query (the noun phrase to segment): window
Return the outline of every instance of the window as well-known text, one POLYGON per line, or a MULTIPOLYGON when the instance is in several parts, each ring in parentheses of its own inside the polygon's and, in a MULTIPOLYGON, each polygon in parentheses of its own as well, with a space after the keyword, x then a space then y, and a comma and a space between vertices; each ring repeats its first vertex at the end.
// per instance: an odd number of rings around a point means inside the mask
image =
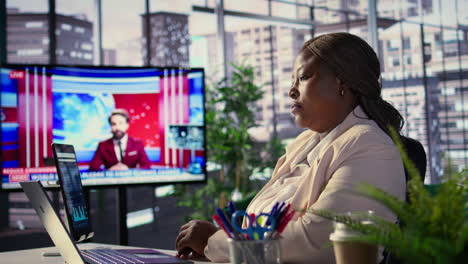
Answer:
POLYGON ((442 123, 441 126, 445 128, 453 128, 457 127, 457 123, 455 122, 450 122, 446 123, 442 123))
POLYGON ((60 28, 63 30, 68 31, 70 31, 72 28, 72 26, 68 24, 62 24, 60 28))
POLYGON ((40 28, 44 26, 44 22, 42 21, 33 21, 29 22, 26 22, 25 25, 26 28, 40 28))
POLYGON ((298 8, 294 2, 295 1, 285 2, 279 2, 273 1, 271 2, 272 8, 272 15, 275 16, 288 18, 293 19, 300 18, 298 17, 299 15, 298 8))
POLYGON ((400 61, 398 57, 390 57, 389 60, 390 65, 392 65, 392 67, 396 67, 400 65, 400 61))
POLYGON ((17 51, 17 55, 22 56, 31 56, 40 55, 44 54, 44 51, 41 49, 20 49, 18 50, 17 51))
MULTIPOLYGON (((102 47, 107 50, 115 50, 116 56, 116 65, 126 65, 139 66, 144 64, 144 59, 145 53, 143 53, 145 45, 145 41, 143 38, 143 25, 145 9, 144 1, 109 0, 102 0, 102 34, 103 38, 102 43, 102 47)), ((102 60, 106 60, 105 56, 102 60)))
POLYGON ((75 30, 75 32, 79 33, 83 33, 81 34, 85 33, 85 29, 82 27, 76 27, 75 30))
POLYGON ((226 10, 238 11, 240 12, 253 13, 257 14, 268 15, 268 1, 262 0, 236 0, 234 1, 224 1, 224 6, 226 10))
POLYGON ((408 50, 406 49, 411 49, 411 45, 410 38, 408 37, 404 38, 403 39, 403 49, 408 50))
POLYGON ((434 41, 435 45, 440 46, 441 44, 441 34, 439 33, 435 33, 434 36, 434 41))
POLYGON ((72 1, 64 0, 56 0, 57 26, 56 34, 57 44, 56 42, 57 48, 64 52, 57 53, 57 63, 62 64, 73 64, 77 65, 81 64, 88 65, 98 64, 97 43, 95 43, 96 36, 98 34, 96 9, 95 11, 94 0, 80 0, 78 5, 72 1), (82 56, 84 55, 76 50, 82 49, 88 51, 90 56, 82 56))
POLYGON ((91 43, 82 43, 81 47, 83 50, 92 51, 92 47, 93 48, 91 43))
POLYGON ((390 51, 397 51, 398 49, 398 45, 397 41, 398 41, 397 39, 393 39, 391 40, 387 40, 387 50, 390 51))
POLYGON ((226 31, 232 33, 234 40, 239 44, 234 49, 233 61, 239 63, 243 63, 254 66, 257 70, 255 71, 257 84, 262 85, 265 92, 264 98, 259 101, 259 105, 264 111, 257 113, 257 120, 259 127, 253 133, 255 138, 265 141, 269 140, 273 127, 274 120, 275 118, 278 128, 283 121, 278 118, 281 114, 285 114, 289 115, 290 110, 280 107, 291 100, 283 94, 288 94, 293 63, 300 48, 305 41, 305 37, 311 28, 304 28, 304 26, 294 27, 294 25, 282 25, 270 24, 266 21, 232 17, 230 16, 225 18, 226 31), (275 102, 276 116, 274 116, 271 96, 274 92, 275 96, 274 100, 275 102), (241 41, 242 34, 235 33, 250 32, 250 38, 245 38, 241 41), (254 51, 260 50, 259 54, 251 52, 248 56, 240 56, 247 51, 254 51), (288 80, 288 86, 278 82, 285 79, 288 80), (262 28, 262 30, 253 30, 256 28, 262 28), (285 39, 289 39, 289 41, 281 41, 285 39), (274 80, 271 79, 273 74, 274 80), (257 42, 258 39, 262 40, 257 42))
POLYGON ((405 56, 406 60, 406 64, 408 65, 411 65, 412 64, 412 60, 411 55, 407 55, 405 56))

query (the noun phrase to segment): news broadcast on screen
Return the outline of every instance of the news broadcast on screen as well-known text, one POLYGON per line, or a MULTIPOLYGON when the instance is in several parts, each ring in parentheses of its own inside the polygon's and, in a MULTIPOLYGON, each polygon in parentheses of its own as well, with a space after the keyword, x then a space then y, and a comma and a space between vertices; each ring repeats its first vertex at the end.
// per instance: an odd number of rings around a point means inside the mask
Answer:
POLYGON ((57 175, 53 160, 52 143, 69 144, 74 146, 82 180, 84 186, 97 186, 131 184, 190 182, 201 182, 206 180, 206 162, 204 104, 204 69, 153 68, 149 67, 92 67, 78 66, 74 67, 30 65, 6 65, 1 67, 2 172, 2 189, 19 189, 19 181, 40 180, 47 187, 56 184, 57 175), (117 111, 121 111, 125 125, 124 138, 116 140, 113 116, 117 111), (127 146, 119 149, 113 145, 106 149, 105 142, 118 142, 119 148, 122 140, 127 146), (109 156, 116 163, 126 164, 118 169, 106 160, 109 156))

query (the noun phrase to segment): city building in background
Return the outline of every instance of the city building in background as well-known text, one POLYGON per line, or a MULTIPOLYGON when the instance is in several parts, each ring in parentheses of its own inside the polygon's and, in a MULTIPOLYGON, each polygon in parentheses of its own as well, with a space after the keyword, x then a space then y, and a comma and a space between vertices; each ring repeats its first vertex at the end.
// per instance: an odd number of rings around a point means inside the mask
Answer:
MULTIPOLYGON (((19 9, 8 9, 7 18, 7 61, 10 63, 34 63, 47 64, 50 62, 49 41, 49 22, 47 13, 21 13, 19 9)), ((66 16, 57 14, 56 18, 57 22, 57 27, 55 31, 57 40, 56 56, 58 64, 76 64, 93 65, 93 24, 82 17, 80 18, 70 16, 66 16)))
POLYGON ((110 65, 108 66, 116 65, 117 63, 117 53, 115 49, 103 49, 103 65, 110 65))
MULTIPOLYGON (((355 20, 361 18, 365 18, 368 11, 368 0, 312 0, 312 4, 316 10, 314 17, 323 23, 336 23, 355 20)), ((424 14, 429 14, 433 12, 433 6, 436 1, 432 0, 378 0, 377 4, 378 6, 378 17, 383 18, 392 18, 399 17, 403 18, 417 16, 420 12, 424 14)))
MULTIPOLYGON (((142 32, 146 32, 146 17, 149 16, 149 20, 150 30, 149 29, 150 48, 149 52, 150 56, 150 64, 157 66, 172 66, 189 67, 189 56, 190 38, 188 30, 188 15, 166 12, 157 12, 142 16, 142 22, 143 28, 142 32)), ((146 48, 146 45, 142 45, 143 49, 143 57, 145 61, 148 55, 146 48)), ((143 35, 144 43, 146 43, 146 37, 143 35)))
POLYGON ((259 126, 251 129, 252 136, 258 140, 264 142, 270 140, 274 133, 274 125, 275 123, 278 136, 283 139, 293 137, 303 130, 296 126, 290 111, 291 101, 288 95, 291 83, 291 79, 295 58, 305 40, 305 36, 310 33, 303 29, 296 29, 284 26, 257 25, 241 28, 235 32, 229 32, 233 37, 228 45, 233 47, 233 61, 239 63, 250 65, 255 69, 255 76, 257 84, 261 86, 265 92, 264 97, 258 102, 257 107, 256 119, 259 126), (271 92, 274 85, 275 95, 271 92))
POLYGON ((426 151, 432 159, 430 161, 433 174, 440 176, 444 173, 444 169, 458 171, 466 167, 468 154, 466 148, 467 132, 466 107, 464 107, 464 100, 468 95, 468 89, 464 89, 468 76, 468 65, 460 63, 468 60, 468 53, 467 28, 461 29, 447 29, 443 30, 439 27, 431 26, 421 27, 418 23, 400 22, 381 32, 382 49, 384 61, 383 84, 383 95, 394 103, 405 118, 404 133, 422 142, 426 151), (420 39, 423 34, 424 40, 420 39))
MULTIPOLYGON (((257 119, 259 126, 250 130, 253 136, 258 140, 265 142, 271 139, 274 129, 273 125, 276 124, 277 136, 282 139, 293 138, 303 130, 296 126, 290 111, 291 103, 289 92, 294 61, 303 43, 311 37, 309 29, 299 29, 283 26, 267 26, 259 24, 242 28, 235 32, 228 32, 235 37, 227 39, 228 46, 233 46, 233 61, 252 65, 256 70, 257 85, 262 85, 266 95, 258 103, 257 119), (272 92, 272 75, 276 95, 274 100, 272 92), (275 111, 271 110, 275 107, 275 111)), ((367 21, 363 19, 358 19, 353 21, 324 24, 317 25, 314 30, 316 36, 333 32, 347 31, 367 40, 367 21)), ((378 19, 378 27, 385 29, 396 23, 394 19, 378 19)))
MULTIPOLYGON (((221 67, 223 66, 219 63, 219 59, 222 55, 219 54, 219 50, 217 47, 217 38, 216 34, 208 34, 204 35, 199 35, 191 36, 190 55, 190 65, 193 67, 205 67, 205 73, 210 83, 219 79, 217 78, 222 78, 221 67)), ((231 32, 225 32, 226 53, 226 57, 227 61, 232 62, 237 61, 234 54, 234 34, 231 32)), ((227 75, 232 77, 232 67, 228 67, 227 75)))

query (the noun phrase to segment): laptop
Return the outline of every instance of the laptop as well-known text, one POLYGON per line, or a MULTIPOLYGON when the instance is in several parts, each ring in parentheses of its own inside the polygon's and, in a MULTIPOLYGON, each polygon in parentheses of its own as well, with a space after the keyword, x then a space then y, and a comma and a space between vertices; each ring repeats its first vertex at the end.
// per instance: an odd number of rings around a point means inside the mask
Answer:
POLYGON ((52 144, 55 165, 57 169, 58 181, 62 195, 66 214, 65 215, 65 226, 76 243, 93 237, 94 233, 91 227, 91 222, 88 215, 88 210, 85 196, 84 195, 79 169, 77 163, 75 151, 73 145, 61 144, 52 144))
POLYGON ((83 250, 78 249, 75 242, 92 237, 92 232, 83 193, 80 175, 73 146, 62 144, 54 144, 53 146, 57 171, 59 175, 60 186, 64 199, 66 210, 68 226, 68 230, 54 209, 50 200, 43 186, 40 181, 34 181, 20 182, 21 186, 41 220, 49 235, 53 242, 64 259, 66 263, 93 264, 122 263, 129 264, 137 263, 146 264, 181 263, 193 263, 152 249, 114 249, 102 248, 83 250))

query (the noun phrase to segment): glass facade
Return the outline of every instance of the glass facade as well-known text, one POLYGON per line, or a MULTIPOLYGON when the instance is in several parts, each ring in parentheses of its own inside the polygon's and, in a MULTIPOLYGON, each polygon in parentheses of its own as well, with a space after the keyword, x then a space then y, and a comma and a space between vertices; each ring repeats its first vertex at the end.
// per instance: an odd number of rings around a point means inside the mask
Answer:
POLYGON ((40 0, 36 1, 32 4, 26 0, 8 0, 6 3, 6 13, 7 19, 6 24, 7 40, 6 45, 7 61, 11 63, 48 63, 49 59, 49 21, 47 15, 49 11, 49 5, 47 0, 40 0))
POLYGON ((232 47, 228 57, 229 61, 251 65, 255 68, 257 85, 261 85, 265 93, 263 98, 257 104, 257 119, 258 127, 252 128, 251 133, 253 137, 260 141, 268 141, 275 133, 284 138, 288 138, 299 132, 290 114, 290 102, 288 93, 291 82, 292 70, 295 58, 302 45, 310 36, 311 26, 296 26, 284 23, 273 23, 269 21, 256 20, 229 16, 225 18, 226 43, 227 47, 232 47))
POLYGON ((142 16, 145 12, 145 1, 136 1, 134 2, 122 0, 100 0, 102 11, 102 45, 103 55, 102 60, 107 65, 114 65, 123 66, 127 65, 136 66, 140 66, 144 65, 143 54, 142 55, 143 45, 142 16))
POLYGON ((395 21, 388 29, 379 28, 379 37, 383 59, 383 91, 384 97, 393 102, 402 113, 406 122, 404 129, 405 134, 422 142, 428 156, 428 172, 426 182, 431 183, 438 182, 443 174, 449 175, 466 167, 468 155, 466 138, 468 134, 466 123, 465 105, 466 89, 462 89, 466 84, 468 69, 466 64, 468 43, 466 38, 468 18, 461 10, 468 7, 468 1, 459 1, 455 0, 445 1, 436 0, 432 1, 379 1, 379 16, 384 16, 395 21))
POLYGON ((74 2, 63 0, 56 0, 56 28, 55 32, 56 40, 56 59, 58 64, 74 64, 93 65, 95 61, 94 44, 96 42, 95 29, 97 15, 95 10, 93 0, 87 0, 78 2, 74 2))

